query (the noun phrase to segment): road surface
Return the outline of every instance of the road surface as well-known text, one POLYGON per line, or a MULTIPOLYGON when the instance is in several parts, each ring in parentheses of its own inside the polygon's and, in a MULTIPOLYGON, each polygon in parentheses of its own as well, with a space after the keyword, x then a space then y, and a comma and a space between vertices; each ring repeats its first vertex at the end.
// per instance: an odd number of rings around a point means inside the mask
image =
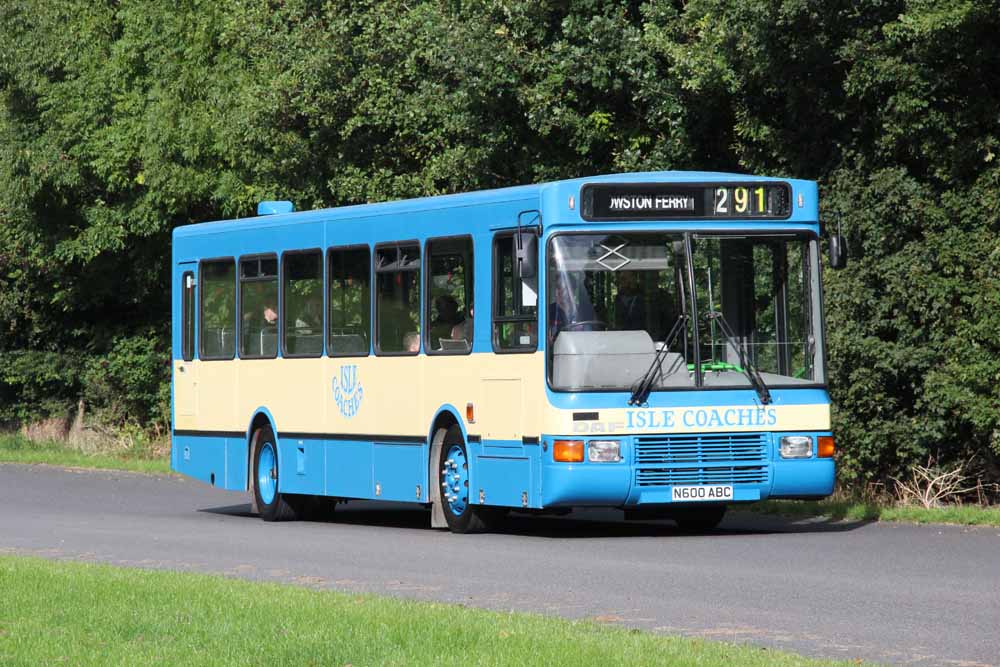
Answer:
POLYGON ((530 611, 598 621, 669 633, 769 646, 817 656, 913 665, 1000 665, 1000 529, 786 519, 732 512, 715 532, 697 535, 682 534, 669 522, 625 522, 618 511, 584 511, 560 518, 514 516, 498 534, 459 536, 429 528, 429 512, 409 506, 357 502, 339 506, 330 519, 269 525, 250 514, 246 495, 218 490, 190 480, 119 472, 68 470, 46 466, 0 465, 0 552, 182 571, 212 572, 252 579, 459 603, 500 610, 530 611))

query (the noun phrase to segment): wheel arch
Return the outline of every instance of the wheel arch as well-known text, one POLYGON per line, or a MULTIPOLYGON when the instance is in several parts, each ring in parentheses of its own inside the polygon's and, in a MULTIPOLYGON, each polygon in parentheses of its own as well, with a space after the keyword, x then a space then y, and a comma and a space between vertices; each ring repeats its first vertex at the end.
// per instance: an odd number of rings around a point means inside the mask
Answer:
POLYGON ((438 487, 438 473, 437 468, 440 457, 440 451, 443 435, 452 425, 457 425, 461 429, 464 441, 468 442, 468 436, 465 424, 456 408, 448 403, 439 408, 431 422, 430 429, 428 433, 428 499, 431 504, 431 525, 435 528, 447 528, 447 523, 443 512, 440 491, 438 487))
POLYGON ((247 490, 250 494, 252 507, 251 512, 257 512, 255 488, 255 475, 253 470, 254 450, 255 446, 254 435, 259 428, 266 426, 270 427, 275 438, 275 453, 278 458, 278 467, 282 470, 281 450, 278 445, 279 435, 274 418, 266 407, 261 406, 255 410, 250 422, 246 433, 247 451, 247 456, 245 464, 247 473, 247 490))

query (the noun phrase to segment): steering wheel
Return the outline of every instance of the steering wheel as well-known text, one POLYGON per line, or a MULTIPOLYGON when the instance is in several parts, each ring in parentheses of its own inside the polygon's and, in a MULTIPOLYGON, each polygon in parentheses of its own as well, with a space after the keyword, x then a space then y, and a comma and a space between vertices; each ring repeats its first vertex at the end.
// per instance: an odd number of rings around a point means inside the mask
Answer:
POLYGON ((585 320, 583 321, 573 322, 563 327, 563 330, 579 330, 580 328, 588 326, 597 327, 595 330, 600 331, 607 331, 607 323, 599 320, 585 320))

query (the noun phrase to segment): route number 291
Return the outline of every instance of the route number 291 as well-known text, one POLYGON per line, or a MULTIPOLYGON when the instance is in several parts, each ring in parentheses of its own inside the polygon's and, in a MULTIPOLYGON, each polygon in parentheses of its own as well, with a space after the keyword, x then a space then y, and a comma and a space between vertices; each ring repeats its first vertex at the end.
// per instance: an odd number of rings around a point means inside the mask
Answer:
POLYGON ((764 186, 760 186, 753 188, 739 186, 737 187, 720 187, 715 190, 715 198, 714 215, 719 216, 745 215, 752 216, 764 216, 768 215, 766 203, 766 190, 764 186))

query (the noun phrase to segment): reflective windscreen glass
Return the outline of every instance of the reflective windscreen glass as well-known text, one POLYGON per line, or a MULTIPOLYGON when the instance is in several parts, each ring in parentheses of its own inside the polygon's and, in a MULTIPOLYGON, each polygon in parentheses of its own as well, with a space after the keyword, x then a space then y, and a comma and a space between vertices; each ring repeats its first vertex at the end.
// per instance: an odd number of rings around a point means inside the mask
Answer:
POLYGON ((768 385, 807 383, 815 381, 815 341, 812 331, 809 268, 809 242, 801 237, 723 236, 695 235, 692 244, 700 353, 705 386, 747 385, 748 381, 743 371, 747 361, 755 365, 768 385))
POLYGON ((694 387, 688 367, 693 351, 690 342, 690 330, 681 317, 685 310, 685 251, 682 235, 633 233, 606 235, 585 234, 556 236, 550 243, 547 294, 547 341, 553 354, 552 385, 564 388, 626 388, 639 379, 652 363, 655 351, 665 345, 669 346, 668 354, 663 355, 665 383, 694 387))

